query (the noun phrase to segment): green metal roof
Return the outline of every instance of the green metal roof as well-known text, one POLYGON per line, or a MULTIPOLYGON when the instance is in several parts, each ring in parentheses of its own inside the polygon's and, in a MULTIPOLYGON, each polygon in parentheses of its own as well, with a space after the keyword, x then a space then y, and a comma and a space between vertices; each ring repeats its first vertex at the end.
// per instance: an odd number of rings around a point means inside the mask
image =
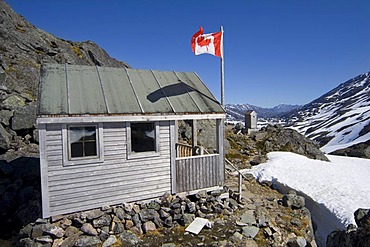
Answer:
POLYGON ((41 70, 38 115, 72 115, 101 114, 182 114, 225 113, 223 108, 197 75, 196 73, 129 69, 125 68, 115 68, 92 66, 49 64, 43 64, 41 70))

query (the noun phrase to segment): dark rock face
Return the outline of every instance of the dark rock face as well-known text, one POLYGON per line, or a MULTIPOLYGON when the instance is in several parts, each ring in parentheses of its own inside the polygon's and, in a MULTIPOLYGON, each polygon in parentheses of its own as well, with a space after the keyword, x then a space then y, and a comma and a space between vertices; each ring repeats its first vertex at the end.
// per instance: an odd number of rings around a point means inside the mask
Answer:
POLYGON ((5 160, 9 161, 22 156, 28 156, 31 152, 34 157, 34 153, 38 153, 37 138, 35 130, 36 108, 36 99, 38 92, 38 85, 40 74, 40 68, 42 63, 63 63, 82 65, 92 65, 112 67, 130 67, 125 63, 110 57, 104 50, 92 41, 76 42, 61 39, 54 36, 35 27, 21 16, 14 12, 5 2, 1 0, 0 3, 0 120, 1 124, 0 129, 0 160, 5 160))
POLYGON ((112 58, 101 48, 92 41, 78 42, 67 41, 56 37, 35 27, 21 16, 14 12, 4 1, 0 1, 0 36, 0 49, 1 53, 0 72, 6 73, 5 79, 3 84, 12 92, 29 93, 33 99, 37 96, 37 91, 39 74, 39 70, 41 63, 64 63, 84 65, 94 65, 112 67, 129 67, 125 63, 112 58))
MULTIPOLYGON (((7 222, 4 224, 0 224, 0 239, 8 238, 18 232, 21 227, 26 225, 30 222, 34 221, 41 216, 41 195, 40 180, 39 159, 33 158, 27 158, 23 157, 14 160, 8 163, 8 162, 1 160, 0 163, 0 222, 7 222)), ((43 229, 34 230, 33 234, 36 235, 38 230, 43 230, 43 229)), ((27 233, 27 229, 22 232, 27 233)))
POLYGON ((327 247, 331 247, 344 246, 349 247, 366 246, 370 246, 370 209, 363 209, 359 208, 361 209, 356 210, 354 214, 355 219, 357 226, 351 225, 348 226, 347 229, 342 231, 340 230, 335 231, 330 234, 327 239, 327 247))
POLYGON ((337 150, 329 154, 337 155, 354 157, 365 158, 366 158, 370 159, 370 140, 368 140, 368 141, 354 145, 348 148, 337 150))

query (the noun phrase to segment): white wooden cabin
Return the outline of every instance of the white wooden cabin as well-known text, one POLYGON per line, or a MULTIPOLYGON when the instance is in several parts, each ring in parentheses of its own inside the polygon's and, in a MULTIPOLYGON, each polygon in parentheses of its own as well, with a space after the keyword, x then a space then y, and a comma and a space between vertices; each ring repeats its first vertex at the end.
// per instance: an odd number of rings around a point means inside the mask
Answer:
POLYGON ((158 198, 166 192, 174 193, 185 192, 190 193, 200 189, 211 189, 224 185, 224 153, 223 148, 225 111, 200 79, 196 73, 174 72, 86 66, 51 64, 44 64, 41 69, 38 104, 38 119, 42 196, 43 217, 69 213, 110 205, 158 198), (196 121, 204 119, 216 120, 217 152, 213 154, 195 155, 192 149, 197 143, 190 146, 178 144, 177 129, 177 120, 192 120, 196 127, 196 121))

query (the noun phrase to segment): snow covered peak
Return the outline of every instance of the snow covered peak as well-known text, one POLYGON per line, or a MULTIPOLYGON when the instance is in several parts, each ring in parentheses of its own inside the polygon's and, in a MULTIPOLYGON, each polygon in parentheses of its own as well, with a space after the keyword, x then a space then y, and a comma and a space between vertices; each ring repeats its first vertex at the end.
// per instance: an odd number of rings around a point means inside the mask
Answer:
POLYGON ((284 117, 289 121, 293 128, 310 138, 316 141, 322 145, 322 150, 329 153, 333 151, 351 146, 358 143, 364 142, 370 139, 370 73, 365 73, 349 80, 341 84, 337 87, 315 100, 301 108, 292 114, 284 117))

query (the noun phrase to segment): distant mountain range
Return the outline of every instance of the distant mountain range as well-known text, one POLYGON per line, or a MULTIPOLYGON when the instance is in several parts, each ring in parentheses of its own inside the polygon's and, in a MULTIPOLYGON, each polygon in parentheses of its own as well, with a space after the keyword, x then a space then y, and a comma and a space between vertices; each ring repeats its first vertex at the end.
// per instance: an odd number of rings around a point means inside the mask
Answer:
MULTIPOLYGON (((328 153, 349 147, 359 143, 368 143, 370 139, 370 72, 352 78, 332 90, 311 102, 303 106, 295 105, 286 105, 282 104, 272 108, 264 108, 246 104, 226 104, 227 118, 230 121, 244 121, 244 111, 251 110, 256 111, 260 123, 273 122, 278 122, 295 129, 309 138, 315 141, 322 146, 322 150, 328 153)), ((366 148, 362 151, 368 154, 364 156, 370 157, 370 147, 366 148)))
POLYGON ((227 119, 230 121, 243 121, 244 119, 244 113, 249 110, 253 110, 256 111, 259 118, 267 119, 272 118, 276 118, 280 117, 288 112, 289 112, 298 108, 302 106, 298 105, 279 104, 279 105, 272 108, 265 108, 252 105, 248 104, 226 104, 225 106, 227 114, 227 119))

